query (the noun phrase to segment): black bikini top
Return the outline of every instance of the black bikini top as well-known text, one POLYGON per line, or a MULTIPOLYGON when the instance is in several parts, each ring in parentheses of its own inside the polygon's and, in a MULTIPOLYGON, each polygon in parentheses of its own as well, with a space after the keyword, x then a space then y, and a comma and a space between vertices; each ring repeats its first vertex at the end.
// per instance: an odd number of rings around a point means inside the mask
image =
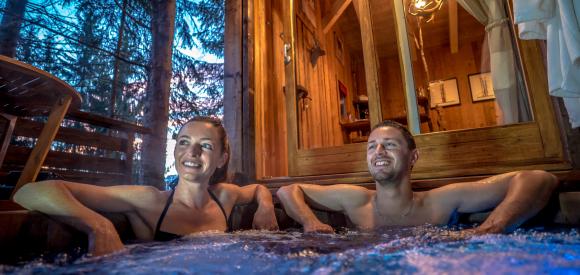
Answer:
MULTIPOLYGON (((168 232, 161 231, 160 228, 167 212, 173 200, 173 196, 175 192, 175 189, 172 189, 171 193, 159 218, 156 226, 154 238, 155 241, 167 241, 183 237, 180 235, 168 232)), ((227 233, 232 231, 231 219, 229 219, 222 205, 212 191, 208 189, 208 192, 211 198, 217 203, 223 214, 226 221, 227 227, 227 233)))

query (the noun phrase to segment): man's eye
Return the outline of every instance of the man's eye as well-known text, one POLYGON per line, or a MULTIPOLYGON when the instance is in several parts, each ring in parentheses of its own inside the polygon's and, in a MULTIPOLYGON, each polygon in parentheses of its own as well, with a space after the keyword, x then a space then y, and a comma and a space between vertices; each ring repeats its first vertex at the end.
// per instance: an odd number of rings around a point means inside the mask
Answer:
POLYGON ((210 150, 213 150, 213 145, 209 144, 210 143, 206 143, 201 145, 202 147, 202 148, 210 150))
POLYGON ((177 144, 182 145, 187 145, 190 143, 186 140, 181 140, 177 142, 179 143, 177 144))
POLYGON ((387 148, 396 148, 399 146, 395 143, 389 142, 390 143, 386 143, 385 146, 387 148))
POLYGON ((368 146, 367 150, 371 150, 375 148, 375 145, 370 145, 372 146, 368 146))

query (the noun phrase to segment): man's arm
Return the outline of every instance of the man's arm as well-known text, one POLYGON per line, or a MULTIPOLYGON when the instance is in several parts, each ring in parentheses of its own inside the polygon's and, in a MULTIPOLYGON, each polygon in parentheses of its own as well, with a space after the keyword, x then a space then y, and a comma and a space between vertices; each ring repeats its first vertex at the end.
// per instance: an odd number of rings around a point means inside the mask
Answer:
POLYGON ((278 190, 277 195, 288 215, 304 226, 304 232, 333 232, 332 227, 321 222, 316 216, 308 205, 309 204, 318 209, 334 211, 346 212, 347 208, 355 207, 359 206, 366 201, 368 190, 361 187, 341 184, 341 185, 322 186, 313 184, 294 184, 282 187, 278 190))
POLYGON ((125 186, 103 187, 56 180, 42 182, 30 183, 22 187, 14 196, 15 202, 30 210, 36 210, 54 217, 87 234, 89 238, 89 252, 95 255, 102 255, 123 249, 123 245, 112 223, 95 211, 112 212, 125 212, 134 210, 130 197, 136 186, 125 186))
POLYGON ((252 184, 241 187, 238 187, 238 195, 236 200, 236 204, 246 204, 255 201, 258 205, 253 221, 253 228, 257 229, 274 230, 278 230, 278 225, 276 220, 272 198, 270 191, 262 185, 258 184, 252 184))
POLYGON ((482 180, 477 182, 457 184, 444 187, 442 190, 446 191, 447 201, 457 203, 455 208, 458 212, 465 213, 470 213, 482 211, 495 208, 485 222, 480 225, 475 231, 479 233, 498 233, 512 230, 539 212, 548 202, 552 193, 558 185, 558 179, 553 175, 544 171, 534 170, 536 171, 521 171, 503 174, 482 180))

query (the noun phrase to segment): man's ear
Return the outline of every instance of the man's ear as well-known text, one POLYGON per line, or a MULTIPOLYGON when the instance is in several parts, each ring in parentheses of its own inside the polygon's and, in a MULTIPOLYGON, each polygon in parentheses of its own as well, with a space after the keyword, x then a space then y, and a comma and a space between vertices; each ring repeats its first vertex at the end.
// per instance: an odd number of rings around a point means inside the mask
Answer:
POLYGON ((419 152, 417 148, 416 148, 411 151, 410 164, 412 165, 409 167, 413 168, 416 162, 418 161, 419 157, 419 152))

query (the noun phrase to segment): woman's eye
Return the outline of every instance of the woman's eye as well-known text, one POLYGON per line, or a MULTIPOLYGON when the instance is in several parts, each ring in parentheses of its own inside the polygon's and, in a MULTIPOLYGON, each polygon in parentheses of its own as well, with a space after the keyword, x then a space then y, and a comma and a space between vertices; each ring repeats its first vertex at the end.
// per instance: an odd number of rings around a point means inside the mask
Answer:
POLYGON ((202 147, 202 148, 210 150, 213 150, 213 145, 206 143, 201 145, 202 147))

